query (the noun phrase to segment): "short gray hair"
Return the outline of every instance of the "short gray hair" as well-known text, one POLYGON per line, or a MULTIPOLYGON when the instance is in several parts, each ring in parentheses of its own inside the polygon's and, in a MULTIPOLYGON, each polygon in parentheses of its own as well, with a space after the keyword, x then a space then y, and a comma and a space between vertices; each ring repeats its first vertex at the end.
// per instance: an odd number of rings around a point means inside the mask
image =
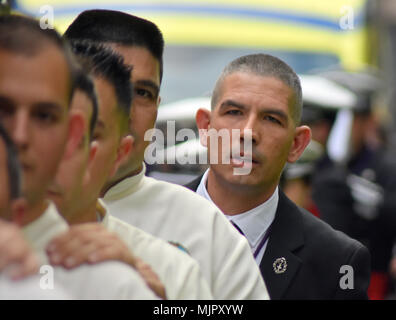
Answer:
POLYGON ((293 70, 293 69, 280 59, 268 54, 253 54, 247 55, 238 58, 229 63, 224 69, 216 83, 212 94, 211 105, 212 111, 217 104, 220 93, 222 84, 225 78, 229 75, 236 72, 241 72, 252 73, 259 76, 266 77, 273 77, 280 80, 294 91, 295 95, 295 103, 291 115, 296 125, 300 123, 303 102, 302 99, 302 91, 299 77, 297 75, 293 70))

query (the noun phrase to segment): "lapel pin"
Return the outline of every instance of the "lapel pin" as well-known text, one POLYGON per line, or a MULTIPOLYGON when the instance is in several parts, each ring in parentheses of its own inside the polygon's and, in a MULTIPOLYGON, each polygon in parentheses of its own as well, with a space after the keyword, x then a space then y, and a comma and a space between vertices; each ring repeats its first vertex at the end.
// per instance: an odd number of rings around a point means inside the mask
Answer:
POLYGON ((180 250, 188 254, 189 255, 190 255, 189 251, 183 246, 179 243, 171 241, 168 241, 168 243, 174 246, 180 250))
POLYGON ((278 258, 274 261, 273 266, 274 271, 276 274, 280 274, 285 272, 287 268, 287 262, 285 258, 283 257, 279 258, 278 258))

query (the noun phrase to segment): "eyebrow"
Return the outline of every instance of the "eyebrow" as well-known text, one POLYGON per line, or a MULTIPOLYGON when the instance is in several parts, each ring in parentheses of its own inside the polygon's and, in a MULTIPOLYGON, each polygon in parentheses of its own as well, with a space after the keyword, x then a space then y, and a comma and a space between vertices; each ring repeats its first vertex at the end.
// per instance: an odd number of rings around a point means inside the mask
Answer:
POLYGON ((228 107, 232 106, 241 109, 246 109, 246 106, 233 100, 229 99, 228 99, 224 101, 223 101, 220 106, 219 109, 220 111, 225 108, 228 107))
POLYGON ((53 102, 35 102, 37 103, 33 103, 32 107, 35 108, 43 108, 47 110, 53 110, 58 113, 62 113, 64 111, 62 106, 60 104, 53 102))
MULTIPOLYGON (((32 108, 35 109, 37 108, 49 110, 53 110, 57 113, 61 113, 64 111, 62 106, 59 104, 55 102, 36 102, 32 104, 32 108)), ((5 104, 11 106, 15 106, 15 105, 14 101, 4 96, 0 96, 0 103, 5 104)))
POLYGON ((150 80, 138 80, 137 82, 136 80, 135 86, 137 85, 144 86, 152 88, 155 92, 154 92, 156 97, 158 97, 160 89, 158 85, 154 82, 150 80))

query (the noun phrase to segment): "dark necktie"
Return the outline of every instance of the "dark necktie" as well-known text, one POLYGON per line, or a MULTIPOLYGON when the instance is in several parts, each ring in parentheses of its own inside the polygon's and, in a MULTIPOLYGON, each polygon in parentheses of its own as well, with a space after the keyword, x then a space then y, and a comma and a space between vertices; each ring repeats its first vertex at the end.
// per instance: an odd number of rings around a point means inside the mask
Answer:
POLYGON ((230 221, 233 226, 238 230, 241 235, 245 236, 245 234, 243 232, 236 223, 231 220, 232 221, 230 221))
MULTIPOLYGON (((254 258, 256 258, 267 240, 268 240, 269 234, 272 226, 272 222, 271 224, 266 231, 263 238, 257 247, 253 255, 254 255, 254 258)), ((236 223, 231 220, 231 224, 238 230, 241 235, 245 236, 245 235, 236 223)))

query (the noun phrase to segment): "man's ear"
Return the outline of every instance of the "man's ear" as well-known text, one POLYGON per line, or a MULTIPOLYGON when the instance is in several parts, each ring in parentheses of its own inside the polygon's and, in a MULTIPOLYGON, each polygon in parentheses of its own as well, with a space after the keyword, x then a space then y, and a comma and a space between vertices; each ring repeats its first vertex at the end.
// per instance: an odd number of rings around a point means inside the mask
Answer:
POLYGON ((83 141, 81 140, 84 138, 85 128, 86 124, 81 110, 77 110, 70 111, 69 126, 68 138, 66 144, 64 158, 67 159, 71 157, 75 151, 83 141))
POLYGON ((12 222, 13 222, 20 226, 23 226, 23 221, 25 220, 25 216, 27 209, 27 201, 23 198, 20 198, 12 200, 11 207, 11 218, 12 222))
POLYGON ((200 137, 200 141, 203 146, 207 146, 207 132, 210 128, 210 119, 211 111, 208 110, 203 108, 201 108, 197 111, 196 116, 196 123, 199 130, 200 137))
POLYGON ((86 170, 84 174, 83 181, 83 185, 88 185, 91 175, 91 168, 95 158, 98 147, 98 142, 96 141, 92 141, 89 146, 89 152, 87 165, 86 170))
POLYGON ((90 172, 90 169, 92 165, 94 162, 95 157, 98 149, 98 142, 96 141, 92 141, 89 146, 89 153, 88 157, 87 168, 86 172, 90 172))
POLYGON ((127 135, 121 139, 121 141, 117 151, 117 157, 115 161, 111 172, 109 178, 113 176, 117 171, 119 167, 125 163, 128 159, 128 157, 132 151, 132 147, 134 143, 134 139, 132 135, 127 135))
POLYGON ((96 141, 92 141, 90 144, 89 149, 90 147, 89 153, 88 164, 91 164, 94 159, 95 158, 98 147, 98 142, 96 141))
POLYGON ((290 163, 297 161, 309 143, 311 139, 311 131, 309 127, 307 126, 301 126, 296 128, 293 143, 288 155, 287 161, 290 163))

